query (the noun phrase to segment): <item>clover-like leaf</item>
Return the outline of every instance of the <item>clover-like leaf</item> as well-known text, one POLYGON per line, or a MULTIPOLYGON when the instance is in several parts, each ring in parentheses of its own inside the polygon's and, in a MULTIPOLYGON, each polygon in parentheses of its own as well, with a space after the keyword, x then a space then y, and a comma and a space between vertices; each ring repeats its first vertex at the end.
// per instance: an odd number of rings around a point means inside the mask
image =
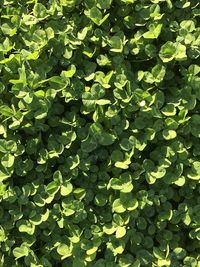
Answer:
POLYGON ((13 166, 15 158, 12 154, 6 154, 2 157, 1 162, 1 163, 5 168, 9 168, 13 166))
POLYGON ((66 196, 70 194, 72 192, 73 188, 73 186, 70 182, 66 181, 61 185, 61 194, 62 196, 66 196))
POLYGON ((171 104, 173 103, 169 103, 163 107, 161 111, 165 116, 174 116, 176 113, 176 109, 175 105, 171 104))
POLYGON ((58 254, 62 256, 62 258, 66 258, 70 256, 71 255, 71 251, 69 246, 67 244, 61 243, 57 248, 57 250, 58 254))
POLYGON ((164 66, 163 65, 159 65, 159 64, 155 66, 152 68, 152 73, 155 78, 155 82, 161 82, 163 79, 165 75, 166 71, 164 66))
POLYGON ((188 178, 195 180, 199 180, 200 178, 200 162, 196 161, 194 161, 192 165, 192 167, 187 176, 188 176, 188 178))
POLYGON ((28 246, 27 248, 25 245, 21 245, 20 247, 15 247, 13 250, 13 254, 16 260, 22 257, 28 256, 29 252, 28 246))
POLYGON ((120 37, 118 36, 114 36, 110 38, 109 43, 111 48, 110 51, 118 53, 121 53, 123 49, 123 43, 120 37))
POLYGON ((149 31, 145 32, 143 35, 144 38, 149 39, 157 39, 161 32, 162 26, 162 24, 150 24, 148 28, 149 28, 149 31))
POLYGON ((182 61, 187 59, 186 48, 186 46, 179 43, 177 45, 176 43, 176 48, 175 59, 178 61, 182 61))
POLYGON ((38 18, 42 18, 44 19, 46 17, 47 13, 46 7, 42 4, 40 3, 36 3, 34 6, 33 11, 33 15, 38 18))
POLYGON ((163 45, 162 45, 160 50, 159 55, 161 59, 164 63, 168 62, 174 59, 176 51, 176 46, 173 42, 169 41, 168 41, 163 45))
POLYGON ((97 143, 97 142, 94 138, 90 137, 88 137, 88 138, 84 140, 81 144, 81 149, 85 152, 89 153, 96 149, 98 144, 97 143))
POLYGON ((199 1, 145 0, 58 0, 42 1, 32 0, 24 1, 2 0, 0 7, 1 24, 0 29, 1 40, 0 45, 0 170, 0 266, 19 266, 44 267, 61 266, 82 267, 121 266, 126 267, 155 266, 197 266, 200 259, 199 252, 200 228, 199 188, 200 174, 200 117, 199 113, 200 89, 200 48, 199 1))
POLYGON ((35 225, 34 225, 27 220, 21 219, 23 220, 18 221, 17 225, 18 225, 19 232, 28 233, 26 234, 33 235, 35 231, 35 225))
POLYGON ((107 146, 113 144, 114 140, 115 142, 116 136, 113 134, 112 134, 104 132, 104 134, 103 132, 99 139, 99 143, 102 145, 107 146))
POLYGON ((125 209, 120 200, 121 199, 117 199, 113 202, 112 206, 113 212, 120 213, 126 212, 124 211, 127 209, 125 209))
POLYGON ((167 140, 169 140, 173 139, 177 136, 176 131, 172 130, 166 130, 168 129, 164 130, 163 131, 163 138, 167 140))
POLYGON ((109 17, 109 14, 106 14, 103 18, 103 15, 101 11, 96 7, 95 6, 90 9, 85 11, 85 15, 90 18, 93 22, 99 26, 109 17))
POLYGON ((106 196, 104 195, 99 193, 99 195, 98 193, 95 197, 95 204, 98 206, 105 206, 107 202, 106 196))
POLYGON ((126 228, 124 227, 119 226, 118 228, 117 226, 116 234, 116 238, 122 238, 126 233, 126 228))
POLYGON ((60 187, 60 185, 55 181, 53 181, 49 183, 46 187, 46 191, 49 195, 53 195, 57 193, 59 191, 60 187))
POLYGON ((188 30, 186 31, 188 32, 193 32, 195 29, 195 25, 194 21, 190 20, 183 20, 182 22, 181 20, 180 27, 182 29, 188 30))

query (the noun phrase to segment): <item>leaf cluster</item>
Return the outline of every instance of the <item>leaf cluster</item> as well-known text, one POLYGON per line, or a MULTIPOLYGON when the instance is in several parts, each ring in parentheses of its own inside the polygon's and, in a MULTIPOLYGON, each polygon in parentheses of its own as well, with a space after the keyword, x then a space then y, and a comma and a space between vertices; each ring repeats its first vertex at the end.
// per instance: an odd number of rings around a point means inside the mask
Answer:
POLYGON ((2 0, 0 6, 0 189, 0 266, 61 267, 141 267, 145 266, 200 267, 200 75, 200 6, 198 0, 45 0, 15 0, 2 0))

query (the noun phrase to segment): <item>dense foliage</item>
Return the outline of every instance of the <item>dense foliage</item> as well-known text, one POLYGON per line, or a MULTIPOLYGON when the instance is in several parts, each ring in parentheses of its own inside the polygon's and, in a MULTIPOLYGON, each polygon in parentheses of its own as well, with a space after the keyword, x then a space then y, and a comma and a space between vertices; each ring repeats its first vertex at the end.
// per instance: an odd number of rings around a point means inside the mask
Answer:
POLYGON ((61 267, 137 267, 141 266, 200 267, 200 80, 200 5, 198 0, 31 0, 0 0, 0 7, 0 171, 0 266, 61 267))

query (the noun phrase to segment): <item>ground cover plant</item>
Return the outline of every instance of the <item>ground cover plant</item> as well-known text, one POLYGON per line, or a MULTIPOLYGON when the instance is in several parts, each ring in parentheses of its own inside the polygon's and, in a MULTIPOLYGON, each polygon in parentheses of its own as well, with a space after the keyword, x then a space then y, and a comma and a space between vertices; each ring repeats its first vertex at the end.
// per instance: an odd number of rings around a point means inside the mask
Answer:
POLYGON ((198 0, 27 0, 0 0, 0 266, 5 267, 29 266, 34 267, 141 267, 145 266, 200 267, 200 84, 200 5, 198 0))

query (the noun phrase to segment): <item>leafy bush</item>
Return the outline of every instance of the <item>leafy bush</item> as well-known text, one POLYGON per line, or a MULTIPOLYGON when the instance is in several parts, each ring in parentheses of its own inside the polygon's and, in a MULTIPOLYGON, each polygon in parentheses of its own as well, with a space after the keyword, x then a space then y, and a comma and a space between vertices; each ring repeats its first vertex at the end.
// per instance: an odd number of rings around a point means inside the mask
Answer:
POLYGON ((0 266, 9 266, 54 267, 59 266, 88 267, 139 267, 148 266, 195 267, 200 266, 200 118, 200 65, 200 27, 199 23, 200 7, 198 0, 53 0, 46 1, 26 0, 2 0, 0 7, 1 20, 0 67, 1 74, 0 91, 0 202, 0 266))

